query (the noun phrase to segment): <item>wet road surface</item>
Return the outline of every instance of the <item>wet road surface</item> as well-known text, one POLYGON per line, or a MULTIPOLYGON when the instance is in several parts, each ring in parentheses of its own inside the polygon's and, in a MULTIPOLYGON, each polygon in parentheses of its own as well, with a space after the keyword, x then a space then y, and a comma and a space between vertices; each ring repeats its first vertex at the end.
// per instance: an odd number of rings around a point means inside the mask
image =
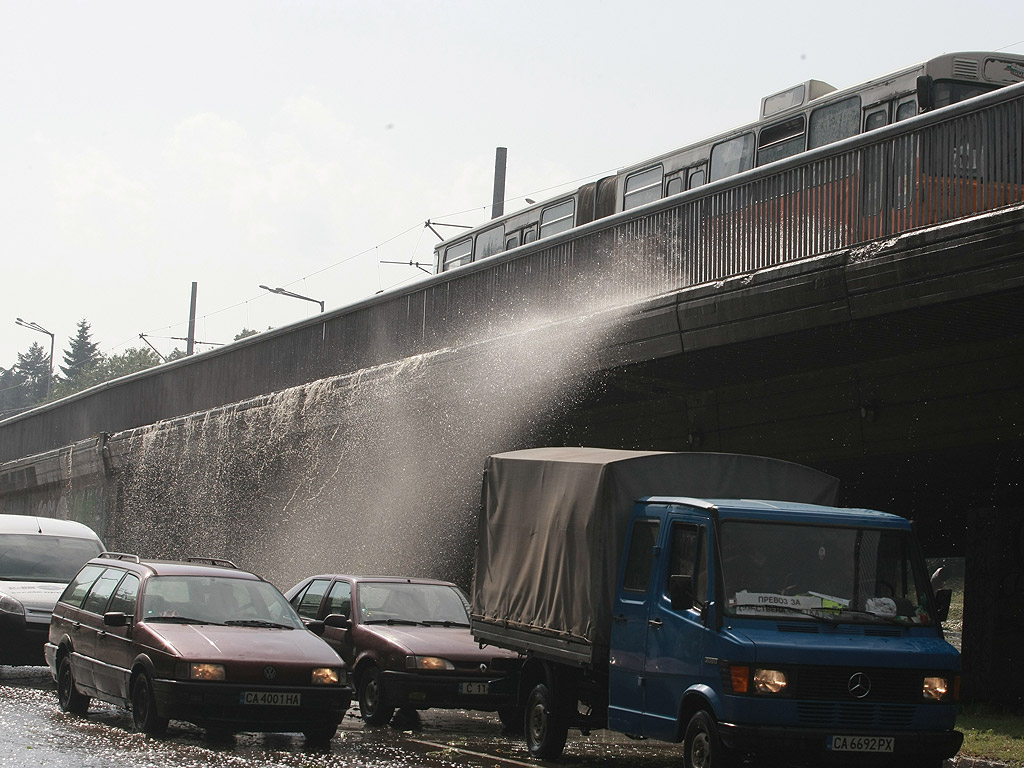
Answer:
POLYGON ((521 739, 505 736, 496 716, 490 713, 432 710, 421 713, 419 727, 407 729, 397 722, 388 727, 365 727, 353 706, 328 748, 308 749, 301 734, 239 734, 230 739, 210 740, 202 729, 173 720, 166 736, 157 740, 134 732, 129 712, 94 700, 85 719, 60 711, 52 682, 45 667, 0 667, 0 768, 24 768, 42 766, 61 768, 192 768, 201 766, 315 768, 341 766, 348 768, 476 766, 482 768, 558 766, 564 768, 673 768, 681 764, 681 746, 651 741, 636 741, 601 730, 585 738, 573 730, 563 758, 556 763, 531 760, 521 739))

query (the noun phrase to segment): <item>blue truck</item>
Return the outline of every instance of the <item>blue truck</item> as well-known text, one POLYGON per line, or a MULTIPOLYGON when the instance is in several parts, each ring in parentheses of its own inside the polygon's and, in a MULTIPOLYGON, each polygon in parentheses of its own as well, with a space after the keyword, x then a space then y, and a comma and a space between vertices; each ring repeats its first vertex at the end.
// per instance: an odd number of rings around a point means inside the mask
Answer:
POLYGON ((558 758, 572 729, 608 728, 635 737, 682 742, 685 767, 724 768, 759 756, 809 764, 899 765, 935 768, 959 750, 963 735, 955 730, 960 667, 959 652, 943 639, 941 623, 949 609, 950 591, 933 591, 911 522, 880 511, 835 507, 839 481, 813 469, 771 458, 727 454, 627 451, 590 448, 538 448, 490 456, 485 470, 472 591, 471 630, 478 641, 518 651, 525 659, 512 684, 528 748, 536 758, 558 758))

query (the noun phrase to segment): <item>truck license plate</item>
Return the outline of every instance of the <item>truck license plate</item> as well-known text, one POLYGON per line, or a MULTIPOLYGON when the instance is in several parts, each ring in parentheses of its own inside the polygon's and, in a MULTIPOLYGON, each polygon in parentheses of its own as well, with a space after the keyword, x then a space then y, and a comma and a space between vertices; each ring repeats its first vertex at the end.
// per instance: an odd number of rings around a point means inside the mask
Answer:
POLYGON ((459 684, 459 690, 460 694, 473 695, 486 695, 488 692, 488 683, 484 682, 465 682, 459 684))
POLYGON ((829 748, 834 751, 865 752, 879 752, 892 753, 894 748, 894 737, 861 736, 845 735, 833 735, 831 739, 829 748))
POLYGON ((241 692, 241 703, 247 705, 295 706, 301 706, 301 694, 297 693, 273 692, 241 692))

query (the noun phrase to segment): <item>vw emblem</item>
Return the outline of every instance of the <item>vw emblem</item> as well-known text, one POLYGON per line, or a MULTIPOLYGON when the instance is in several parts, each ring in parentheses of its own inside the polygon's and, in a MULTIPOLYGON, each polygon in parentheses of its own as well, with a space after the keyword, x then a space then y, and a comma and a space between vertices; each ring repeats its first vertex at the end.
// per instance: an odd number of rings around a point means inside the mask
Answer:
POLYGON ((865 698, 869 694, 871 687, 871 682, 868 676, 862 672, 856 672, 848 679, 848 691, 854 698, 861 699, 865 698))
POLYGON ((276 668, 270 665, 264 666, 263 673, 264 677, 268 680, 274 679, 276 675, 276 668))

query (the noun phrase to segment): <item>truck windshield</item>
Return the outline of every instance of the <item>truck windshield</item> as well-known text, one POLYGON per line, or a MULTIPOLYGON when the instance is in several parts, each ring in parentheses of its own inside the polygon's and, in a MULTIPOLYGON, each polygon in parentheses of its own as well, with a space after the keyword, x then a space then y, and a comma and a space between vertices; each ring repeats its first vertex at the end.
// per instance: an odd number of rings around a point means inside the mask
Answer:
POLYGON ((923 563, 909 531, 816 526, 745 521, 725 521, 721 530, 722 574, 728 614, 744 616, 911 625, 930 625, 935 623, 923 563))

